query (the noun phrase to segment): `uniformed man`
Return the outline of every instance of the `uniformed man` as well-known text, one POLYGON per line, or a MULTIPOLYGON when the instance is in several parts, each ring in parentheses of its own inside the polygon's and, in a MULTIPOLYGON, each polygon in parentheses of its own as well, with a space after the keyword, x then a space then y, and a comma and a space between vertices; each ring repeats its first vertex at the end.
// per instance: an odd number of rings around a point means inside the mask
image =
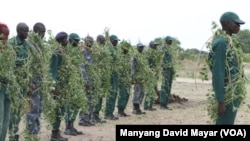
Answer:
POLYGON ((118 100, 117 104, 118 112, 118 116, 120 117, 124 117, 131 116, 125 112, 126 107, 129 100, 131 85, 131 53, 132 47, 130 43, 124 40, 120 42, 119 47, 119 55, 120 57, 118 61, 119 61, 119 67, 118 71, 119 79, 118 85, 119 87, 118 100))
POLYGON ((103 98, 107 95, 108 91, 108 86, 110 86, 109 82, 109 78, 107 81, 107 77, 109 77, 109 75, 106 70, 111 68, 109 66, 109 65, 111 58, 110 56, 109 58, 109 53, 107 49, 108 48, 105 48, 106 39, 104 35, 101 34, 96 37, 96 45, 93 49, 99 53, 97 63, 98 61, 97 68, 98 68, 100 72, 101 86, 102 91, 99 93, 98 94, 98 100, 96 105, 95 106, 93 116, 91 120, 92 122, 97 123, 106 123, 106 120, 103 120, 100 116, 100 112, 102 108, 103 98))
POLYGON ((144 93, 144 86, 142 80, 141 82, 141 78, 138 77, 139 73, 143 73, 142 70, 141 62, 140 61, 144 59, 142 52, 143 52, 145 45, 141 43, 139 43, 136 45, 138 53, 137 52, 135 56, 133 56, 132 63, 132 70, 131 74, 132 78, 132 82, 134 85, 134 89, 133 98, 132 103, 133 101, 133 109, 132 113, 137 115, 146 114, 146 112, 143 112, 140 107, 140 105, 142 102, 145 94, 144 93))
POLYGON ((0 139, 1 141, 5 141, 6 136, 9 125, 10 120, 11 100, 11 93, 8 92, 7 89, 10 89, 10 82, 14 80, 12 79, 15 79, 14 74, 15 61, 15 57, 13 56, 16 56, 15 52, 7 43, 9 35, 9 30, 8 26, 4 23, 1 23, 0 21, 0 47, 1 53, 0 51, 1 61, 2 62, 0 65, 1 70, 0 73, 0 139))
POLYGON ((110 120, 116 120, 119 118, 115 116, 114 117, 113 111, 114 113, 115 107, 118 91, 118 73, 116 69, 116 65, 115 65, 118 58, 117 53, 117 47, 118 43, 120 40, 116 35, 112 35, 108 38, 110 39, 110 43, 109 48, 111 52, 111 57, 112 55, 113 59, 111 63, 112 67, 111 82, 112 87, 109 93, 106 98, 105 116, 104 118, 110 120))
POLYGON ((149 97, 149 99, 146 95, 144 102, 144 110, 146 110, 153 111, 157 109, 153 107, 153 105, 155 100, 156 99, 154 98, 159 96, 157 95, 159 91, 158 88, 158 80, 159 76, 158 76, 161 69, 160 68, 162 56, 160 50, 157 48, 159 44, 157 42, 153 41, 152 40, 149 44, 149 47, 147 51, 147 56, 150 69, 155 73, 155 78, 150 78, 153 79, 154 79, 155 85, 155 97, 149 97))
MULTIPOLYGON (((64 48, 67 46, 68 42, 68 35, 66 32, 62 31, 62 32, 57 33, 55 38, 57 42, 59 45, 56 49, 51 59, 51 61, 50 68, 51 66, 50 73, 51 73, 53 78, 56 83, 55 86, 55 90, 52 91, 52 93, 59 104, 58 105, 55 110, 56 114, 56 116, 53 123, 52 124, 52 130, 51 141, 67 141, 68 139, 62 136, 61 136, 59 128, 60 128, 61 120, 61 116, 63 116, 65 112, 64 105, 63 106, 61 102, 60 104, 60 100, 62 97, 62 93, 59 93, 60 90, 59 89, 60 86, 58 86, 60 82, 60 77, 62 77, 63 76, 59 76, 60 69, 62 66, 63 62, 64 48)), ((61 87, 63 87, 62 85, 61 87)))
MULTIPOLYGON (((78 135, 82 135, 85 134, 81 131, 78 131, 74 126, 74 122, 76 119, 76 117, 80 108, 81 107, 79 107, 72 103, 68 103, 68 105, 65 105, 65 115, 66 113, 65 117, 66 127, 64 133, 64 134, 68 135, 72 135, 74 136, 78 135)), ((79 48, 80 51, 79 43, 80 41, 81 40, 79 35, 75 33, 71 33, 70 35, 69 33, 69 44, 74 48, 79 48)))
MULTIPOLYGON (((37 65, 35 64, 41 65, 37 63, 44 63, 45 62, 41 62, 43 60, 43 58, 39 58, 43 56, 39 49, 35 48, 37 47, 35 45, 33 48, 33 52, 32 56, 37 59, 32 59, 35 61, 32 61, 32 67, 31 71, 33 79, 31 81, 29 93, 29 96, 31 100, 30 104, 30 108, 28 112, 26 113, 27 121, 27 129, 30 135, 31 134, 38 134, 41 128, 40 121, 40 117, 42 112, 43 102, 43 97, 40 92, 42 83, 42 74, 39 74, 39 71, 37 71, 37 65), (39 60, 40 62, 38 62, 37 61, 39 60)), ((33 32, 38 34, 37 35, 40 37, 42 44, 41 45, 43 44, 43 39, 45 34, 46 28, 44 24, 39 22, 33 25, 33 32)), ((37 45, 38 43, 39 45, 38 41, 35 41, 37 45)), ((33 39, 28 38, 29 41, 33 39)), ((32 35, 30 36, 34 36, 36 35, 32 35)))
POLYGON ((171 48, 172 43, 173 39, 171 36, 167 36, 165 37, 165 41, 166 45, 163 48, 163 59, 162 63, 163 69, 163 77, 161 86, 160 97, 160 107, 161 109, 165 109, 172 110, 168 105, 168 99, 171 93, 173 77, 174 77, 174 67, 171 48))
POLYGON ((79 116, 79 120, 78 124, 82 126, 92 126, 96 124, 91 121, 91 120, 93 116, 94 108, 96 104, 96 101, 98 98, 97 94, 94 92, 95 86, 94 84, 96 80, 97 81, 93 74, 94 72, 93 62, 92 49, 91 49, 94 43, 94 41, 93 37, 88 35, 84 39, 84 48, 82 49, 82 53, 84 57, 83 63, 81 65, 82 72, 86 91, 87 107, 87 111, 80 111, 79 116))
POLYGON ((29 81, 28 76, 29 70, 28 70, 30 58, 29 57, 29 48, 30 46, 27 40, 29 29, 28 25, 25 23, 22 22, 18 23, 16 28, 17 32, 17 36, 15 36, 10 39, 9 40, 9 44, 13 47, 16 52, 16 61, 15 74, 17 78, 17 81, 21 88, 17 93, 17 95, 12 95, 11 100, 12 103, 11 118, 9 126, 10 136, 9 140, 19 140, 18 129, 19 131, 19 125, 20 121, 25 109, 23 109, 24 105, 24 98, 27 96, 28 86, 29 81))
POLYGON ((222 31, 216 33, 221 33, 214 37, 212 43, 212 47, 209 54, 210 67, 212 74, 212 84, 215 95, 214 97, 216 102, 212 104, 218 104, 216 105, 211 105, 215 107, 213 112, 217 116, 215 120, 216 125, 226 124, 230 124, 230 125, 234 124, 238 108, 242 102, 246 94, 246 90, 245 86, 246 82, 246 78, 244 72, 243 63, 240 58, 241 56, 240 51, 237 50, 238 47, 241 50, 238 45, 239 45, 237 41, 232 38, 232 35, 238 33, 241 25, 245 24, 245 22, 241 20, 237 14, 233 12, 224 12, 220 18, 220 22, 222 27, 222 31))

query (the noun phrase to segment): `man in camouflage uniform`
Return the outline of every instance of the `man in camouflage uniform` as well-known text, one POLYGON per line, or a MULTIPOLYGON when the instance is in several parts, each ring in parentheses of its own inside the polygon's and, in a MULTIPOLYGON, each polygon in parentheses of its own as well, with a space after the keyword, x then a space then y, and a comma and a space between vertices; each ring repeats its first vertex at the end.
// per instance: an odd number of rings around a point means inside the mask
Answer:
POLYGON ((95 79, 93 78, 93 74, 91 74, 92 72, 90 72, 91 66, 93 71, 93 63, 92 48, 94 41, 93 37, 89 36, 86 36, 84 40, 85 45, 82 51, 84 57, 84 61, 81 66, 83 77, 85 85, 86 93, 87 91, 86 98, 88 103, 87 106, 87 110, 86 112, 80 111, 79 116, 79 120, 78 124, 82 126, 92 126, 96 124, 91 121, 91 118, 92 120, 95 104, 95 99, 98 99, 95 97, 94 90, 94 83, 95 79))
MULTIPOLYGON (((133 103, 133 112, 131 113, 138 115, 145 114, 145 112, 141 111, 140 106, 141 102, 142 103, 144 96, 144 87, 141 81, 140 83, 140 80, 138 80, 137 76, 139 72, 140 67, 139 65, 139 61, 138 59, 140 58, 136 58, 139 56, 134 56, 132 60, 132 82, 134 85, 133 103)), ((138 55, 142 55, 142 53, 144 49, 145 45, 141 44, 143 43, 138 43, 137 45, 138 55)))

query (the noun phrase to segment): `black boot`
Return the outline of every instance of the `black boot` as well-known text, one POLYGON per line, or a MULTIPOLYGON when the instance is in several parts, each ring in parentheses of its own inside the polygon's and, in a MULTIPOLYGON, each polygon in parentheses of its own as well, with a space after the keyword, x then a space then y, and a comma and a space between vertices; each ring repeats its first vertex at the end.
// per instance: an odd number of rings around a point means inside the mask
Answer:
POLYGON ((92 119, 90 120, 94 123, 106 123, 106 120, 102 120, 99 116, 99 113, 98 112, 94 112, 93 115, 92 119))
POLYGON ((76 135, 83 135, 85 134, 81 131, 79 131, 74 127, 74 123, 73 122, 69 124, 73 124, 71 126, 73 131, 76 133, 78 134, 76 135))
POLYGON ((13 135, 9 137, 9 141, 19 141, 19 136, 20 135, 16 134, 14 135, 13 135))
POLYGON ((68 139, 61 136, 60 133, 59 129, 54 129, 53 131, 52 129, 51 141, 68 141, 68 139))
POLYGON ((146 113, 141 111, 140 106, 139 104, 134 103, 133 106, 133 112, 132 113, 137 115, 146 114, 146 113))
POLYGON ((73 130, 72 123, 70 122, 66 122, 66 128, 64 132, 64 134, 69 135, 75 136, 78 134, 73 130))
POLYGON ((158 90, 156 90, 157 99, 154 101, 154 104, 160 104, 160 91, 158 90))
POLYGON ((118 116, 121 117, 126 117, 131 115, 126 114, 124 111, 124 109, 118 109, 118 116))

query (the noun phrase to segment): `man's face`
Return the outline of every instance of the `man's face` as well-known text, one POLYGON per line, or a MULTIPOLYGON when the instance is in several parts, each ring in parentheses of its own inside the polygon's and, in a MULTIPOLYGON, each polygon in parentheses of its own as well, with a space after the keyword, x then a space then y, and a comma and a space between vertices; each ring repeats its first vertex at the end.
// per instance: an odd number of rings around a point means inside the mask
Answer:
POLYGON ((23 26, 21 27, 17 30, 17 34, 22 40, 26 39, 28 35, 29 29, 27 26, 23 26))
POLYGON ((168 40, 167 39, 166 44, 171 45, 172 45, 172 40, 168 40))
POLYGON ((5 27, 4 26, 0 32, 0 40, 4 42, 5 44, 7 42, 8 38, 9 32, 8 28, 5 27))
POLYGON ((91 39, 86 39, 85 41, 85 45, 88 47, 92 47, 94 43, 95 42, 91 39))
POLYGON ((151 45, 150 47, 153 49, 157 49, 157 45, 151 45))
POLYGON ((65 47, 66 45, 67 47, 68 41, 67 37, 63 38, 60 40, 61 45, 65 47))
POLYGON ((127 49, 123 49, 123 53, 126 54, 130 51, 127 49))
POLYGON ((79 40, 75 39, 70 39, 69 41, 72 45, 73 47, 77 47, 79 44, 79 40))
POLYGON ((113 46, 117 46, 118 42, 118 40, 111 40, 111 42, 113 46))
POLYGON ((42 38, 44 38, 45 34, 45 30, 47 30, 43 27, 39 27, 36 32, 35 30, 35 32, 39 34, 38 35, 42 38))
POLYGON ((238 33, 240 29, 240 24, 233 21, 229 21, 228 24, 228 28, 231 33, 238 33))
POLYGON ((142 53, 144 49, 144 46, 138 46, 137 49, 140 53, 142 53))
POLYGON ((98 40, 97 39, 98 43, 100 43, 102 45, 106 44, 105 43, 105 39, 103 38, 98 40))

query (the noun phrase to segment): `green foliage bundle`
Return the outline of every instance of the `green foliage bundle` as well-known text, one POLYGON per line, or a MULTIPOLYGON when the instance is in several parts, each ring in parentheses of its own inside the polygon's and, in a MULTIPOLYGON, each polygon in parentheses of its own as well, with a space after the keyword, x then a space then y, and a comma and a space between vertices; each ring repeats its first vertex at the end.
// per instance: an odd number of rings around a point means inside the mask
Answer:
MULTIPOLYGON (((165 55, 167 55, 167 54, 171 56, 171 60, 168 60, 167 62, 163 60, 162 62, 162 66, 163 70, 167 68, 171 68, 173 73, 173 78, 174 80, 177 75, 176 72, 176 68, 179 64, 179 62, 177 60, 178 56, 178 52, 176 50, 176 46, 175 44, 169 45, 168 46, 165 42, 162 46, 162 50, 165 55)), ((163 56, 163 59, 167 59, 165 57, 167 56, 163 56)))
POLYGON ((102 97, 106 97, 107 94, 111 87, 110 78, 111 74, 110 65, 112 59, 111 56, 109 49, 106 45, 101 45, 96 42, 95 42, 92 48, 93 66, 92 73, 96 73, 95 77, 96 76, 97 76, 94 81, 96 89, 98 95, 102 97))
POLYGON ((58 50, 59 49, 62 56, 62 65, 60 66, 59 73, 58 87, 59 95, 60 95, 58 101, 59 104, 64 106, 68 109, 72 109, 73 110, 77 108, 81 108, 82 112, 86 110, 86 100, 85 96, 86 92, 84 88, 83 89, 84 85, 83 78, 80 66, 83 61, 83 57, 82 53, 78 47, 73 47, 70 45, 65 46, 67 47, 58 46, 58 50))
MULTIPOLYGON (((19 92, 20 94, 20 85, 17 83, 15 73, 16 59, 16 53, 12 46, 11 46, 0 41, 0 62, 1 60, 0 67, 0 79, 1 83, 0 84, 1 89, 4 88, 6 89, 6 94, 10 95, 13 100, 13 97, 18 95, 19 92)), ((13 107, 12 109, 14 109, 13 107)))
POLYGON ((119 84, 121 85, 130 86, 132 81, 131 76, 131 58, 134 51, 131 44, 127 41, 126 40, 123 40, 119 43, 118 47, 118 51, 117 56, 119 56, 119 59, 117 60, 118 64, 117 62, 118 65, 116 66, 118 69, 119 84))
POLYGON ((4 43, 0 41, 0 62, 1 60, 0 67, 0 82, 1 80, 0 86, 1 88, 4 87, 6 88, 8 94, 16 93, 21 90, 18 89, 20 89, 18 84, 17 84, 15 75, 14 74, 15 69, 16 53, 14 49, 8 44, 4 44, 4 43))
MULTIPOLYGON (((10 39, 8 47, 12 48, 15 52, 14 56, 4 56, 7 58, 1 58, 2 60, 0 61, 8 61, 6 62, 2 62, 7 65, 11 65, 13 60, 11 59, 15 59, 13 77, 9 78, 9 85, 12 85, 7 89, 10 94, 10 95, 12 103, 11 104, 11 111, 15 114, 13 118, 21 118, 17 116, 21 116, 25 114, 29 108, 29 100, 27 97, 28 88, 30 81, 30 75, 31 53, 29 47, 29 45, 26 41, 25 44, 19 45, 16 37, 14 37, 10 39), (12 79, 15 78, 15 80, 12 79)), ((13 136, 13 131, 18 125, 15 123, 13 123, 12 128, 10 132, 10 136, 13 136)), ((10 53, 8 49, 9 48, 4 48, 6 49, 6 53, 10 53)), ((12 72, 12 70, 10 67, 10 72, 12 72)), ((8 76, 9 77, 8 72, 6 76, 8 76)))
POLYGON ((150 68, 148 63, 147 56, 146 52, 144 52, 140 53, 139 51, 135 51, 133 55, 134 59, 135 57, 137 61, 137 66, 133 72, 134 72, 133 77, 134 75, 133 81, 138 84, 142 84, 144 89, 145 95, 147 99, 145 100, 154 99, 156 98, 155 91, 155 84, 156 78, 154 73, 151 68, 150 68))
MULTIPOLYGON (((162 78, 161 76, 162 72, 161 63, 162 65, 163 54, 162 50, 161 50, 158 48, 154 49, 149 47, 145 52, 146 57, 148 62, 148 67, 151 69, 153 77, 152 75, 151 80, 152 81, 148 83, 153 83, 152 84, 152 85, 150 84, 150 87, 153 87, 153 84, 157 89, 158 85, 158 81, 162 78)), ((149 94, 149 96, 144 100, 149 101, 151 99, 157 99, 157 96, 155 91, 151 91, 152 93, 153 94, 149 94)), ((147 103, 150 104, 150 103, 151 102, 147 103)))
MULTIPOLYGON (((52 45, 46 43, 38 34, 32 31, 31 31, 28 36, 28 40, 30 44, 30 50, 31 54, 30 55, 31 61, 30 65, 31 65, 30 69, 30 73, 29 78, 30 76, 31 83, 35 83, 36 87, 35 88, 37 89, 29 89, 29 91, 39 91, 39 94, 41 94, 43 98, 43 105, 44 103, 43 110, 43 114, 45 118, 45 120, 49 122, 50 124, 55 118, 55 111, 51 110, 56 107, 56 103, 51 93, 52 88, 55 82, 53 80, 51 75, 49 71, 50 69, 50 61, 53 51, 53 46, 50 46, 52 45)), ((31 97, 28 97, 29 101, 31 100, 31 97)))
MULTIPOLYGON (((87 60, 86 56, 83 56, 83 62, 85 65, 85 69, 87 74, 88 82, 83 82, 86 83, 86 84, 89 83, 88 85, 91 85, 91 90, 87 89, 85 89, 85 91, 91 94, 92 98, 91 103, 95 105, 98 101, 99 94, 102 83, 102 81, 100 81, 100 74, 97 67, 96 63, 93 61, 97 61, 99 58, 99 56, 93 51, 97 51, 92 49, 93 47, 90 48, 86 46, 85 45, 84 50, 87 50, 91 54, 93 63, 92 61, 91 63, 87 60)), ((86 88, 85 86, 84 88, 86 88)))
POLYGON ((163 56, 163 55, 162 51, 158 48, 154 49, 153 48, 149 48, 146 50, 146 54, 149 62, 149 66, 155 74, 155 76, 157 79, 161 76, 158 75, 161 74, 161 69, 162 71, 161 67, 163 56))

